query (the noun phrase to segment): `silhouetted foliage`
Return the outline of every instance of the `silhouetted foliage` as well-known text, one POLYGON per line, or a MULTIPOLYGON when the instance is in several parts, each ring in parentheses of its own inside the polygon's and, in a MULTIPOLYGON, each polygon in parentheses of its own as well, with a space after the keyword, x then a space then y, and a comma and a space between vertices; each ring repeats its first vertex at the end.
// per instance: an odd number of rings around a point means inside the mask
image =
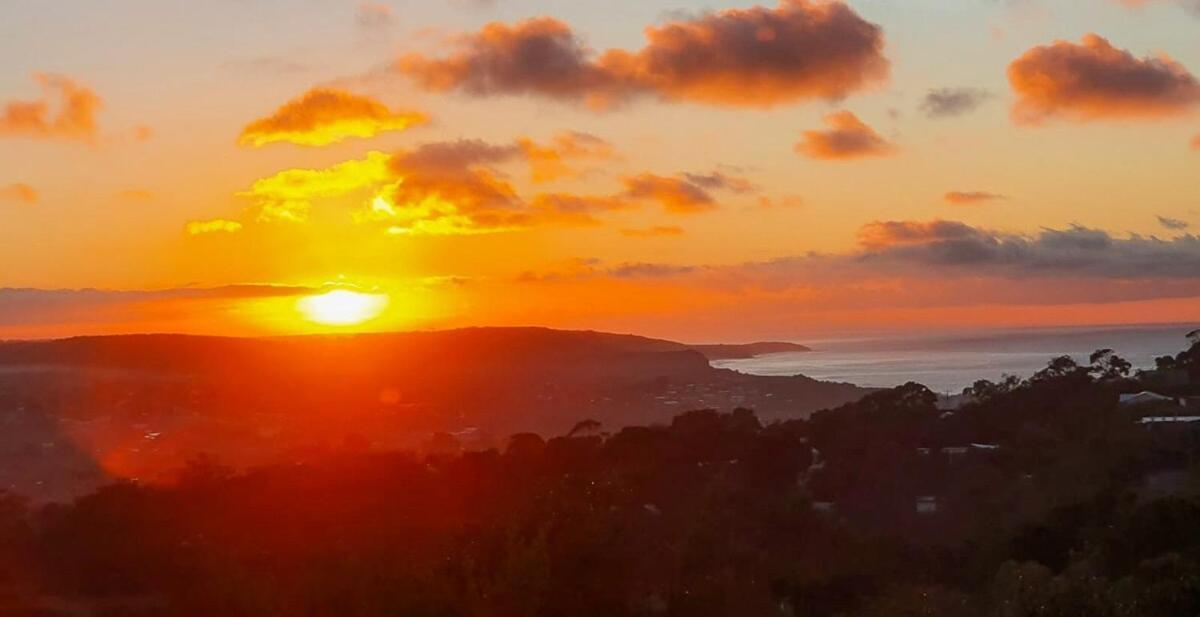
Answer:
POLYGON ((564 437, 514 434, 503 450, 465 451, 451 434, 434 435, 423 457, 347 444, 306 461, 235 471, 204 457, 193 460, 170 485, 116 484, 69 504, 35 508, 0 492, 0 614, 77 614, 214 616, 643 616, 1081 616, 1197 615, 1200 610, 1200 497, 1186 480, 1161 488, 1164 481, 1196 474, 1190 424, 1148 429, 1137 424, 1138 412, 1118 405, 1116 396, 1127 387, 1128 363, 1102 349, 1084 366, 1060 357, 1027 380, 979 381, 967 391, 973 401, 955 410, 939 410, 936 394, 914 382, 802 419, 764 424, 751 410, 692 410, 665 425, 633 426, 600 436, 598 421, 582 421, 564 437))

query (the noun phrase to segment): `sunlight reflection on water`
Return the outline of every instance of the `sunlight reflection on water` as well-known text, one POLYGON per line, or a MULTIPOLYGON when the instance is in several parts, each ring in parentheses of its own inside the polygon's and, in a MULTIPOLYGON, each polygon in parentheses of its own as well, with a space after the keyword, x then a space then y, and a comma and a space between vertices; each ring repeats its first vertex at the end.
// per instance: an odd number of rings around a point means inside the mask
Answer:
POLYGON ((803 375, 822 380, 847 382, 870 387, 891 387, 911 381, 921 382, 937 392, 957 393, 978 379, 996 380, 1008 373, 1025 377, 1042 368, 1051 357, 1069 355, 1083 363, 1095 349, 1112 348, 1138 368, 1152 367, 1156 356, 1176 353, 1186 346, 1184 335, 1190 328, 1184 325, 1129 328, 1037 330, 927 338, 895 337, 820 342, 813 344, 814 352, 773 354, 746 359, 714 361, 714 366, 757 375, 803 375))

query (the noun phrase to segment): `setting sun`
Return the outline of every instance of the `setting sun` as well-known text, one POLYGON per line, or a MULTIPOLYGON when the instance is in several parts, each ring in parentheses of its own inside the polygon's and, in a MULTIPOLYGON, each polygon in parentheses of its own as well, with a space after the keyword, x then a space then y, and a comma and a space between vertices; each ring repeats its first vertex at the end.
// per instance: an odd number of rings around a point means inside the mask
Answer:
POLYGON ((386 295, 376 294, 367 294, 345 290, 335 290, 323 294, 303 298, 297 304, 298 309, 309 320, 316 323, 335 326, 346 326, 357 325, 378 317, 388 305, 389 299, 386 295))

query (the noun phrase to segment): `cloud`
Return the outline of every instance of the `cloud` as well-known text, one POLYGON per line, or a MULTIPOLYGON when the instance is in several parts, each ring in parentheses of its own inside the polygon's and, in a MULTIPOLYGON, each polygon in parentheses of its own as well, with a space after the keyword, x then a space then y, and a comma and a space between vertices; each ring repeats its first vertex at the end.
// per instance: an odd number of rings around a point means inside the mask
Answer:
POLYGON ((979 231, 963 223, 939 220, 930 222, 901 221, 871 222, 861 227, 858 233, 859 244, 869 250, 876 250, 899 246, 932 244, 938 242, 967 240, 979 236, 979 231))
POLYGON ((593 216, 597 214, 628 209, 635 206, 630 202, 617 196, 590 196, 561 193, 551 193, 534 196, 530 206, 539 220, 581 226, 599 225, 601 223, 593 216))
POLYGON ((1158 3, 1173 4, 1190 10, 1200 16, 1200 0, 1113 0, 1117 3, 1131 9, 1139 9, 1154 3, 1158 3))
POLYGON ((708 173, 685 173, 684 178, 693 184, 707 190, 726 190, 741 194, 752 193, 758 191, 758 186, 750 180, 743 177, 730 175, 720 171, 708 173))
POLYGON ((671 265, 648 263, 627 263, 616 266, 607 272, 611 277, 631 279, 636 278, 660 278, 688 274, 696 271, 697 267, 682 265, 671 265))
POLYGON ((690 214, 708 211, 717 208, 716 201, 709 192, 702 187, 683 178, 670 177, 647 173, 629 177, 623 180, 626 187, 625 195, 629 198, 656 201, 668 212, 676 214, 690 214))
POLYGON ((842 110, 826 116, 825 122, 829 129, 824 131, 810 130, 803 133, 800 141, 795 146, 796 153, 811 158, 825 160, 849 160, 861 158, 887 156, 895 153, 896 147, 889 142, 851 112, 842 110))
POLYGON ((367 1, 360 4, 357 10, 356 16, 357 22, 361 27, 374 29, 390 27, 394 22, 394 12, 391 6, 383 3, 367 1))
POLYGON ((377 226, 390 235, 465 235, 514 231, 544 225, 598 225, 595 215, 632 206, 632 202, 621 196, 590 196, 561 193, 538 194, 527 201, 495 166, 510 162, 529 162, 521 142, 493 144, 478 139, 428 143, 390 155, 378 152, 323 169, 291 169, 260 180, 240 195, 254 199, 259 222, 306 222, 314 202, 349 198, 351 218, 360 224, 377 226))
POLYGON ((40 200, 40 196, 37 190, 33 187, 27 184, 21 183, 14 183, 0 188, 0 202, 12 202, 30 205, 37 204, 40 200))
POLYGON ((1193 150, 1200 151, 1200 134, 1198 134, 1191 139, 1190 145, 1193 150))
POLYGON ((305 74, 313 71, 313 67, 289 58, 274 56, 261 56, 252 58, 228 61, 221 65, 223 69, 244 73, 251 73, 260 75, 289 76, 305 74))
POLYGON ((633 238, 679 237, 685 234, 683 228, 676 226, 653 226, 645 228, 626 228, 620 230, 621 235, 633 238))
POLYGON ((1004 195, 985 191, 950 191, 944 194, 943 199, 948 203, 954 205, 972 205, 990 202, 1006 200, 1008 197, 1004 195))
POLYGON ((578 176, 578 172, 568 164, 568 160, 585 160, 602 161, 616 158, 615 150, 610 143, 596 136, 587 133, 568 131, 557 134, 549 145, 541 145, 528 138, 523 138, 518 141, 530 166, 532 180, 539 183, 553 181, 561 178, 578 176))
POLYGON ((509 164, 525 164, 533 174, 544 173, 547 160, 611 157, 607 141, 580 133, 562 133, 546 146, 525 138, 499 144, 473 139, 427 143, 391 154, 371 152, 362 158, 319 169, 289 169, 258 180, 239 195, 253 200, 253 212, 258 222, 307 223, 314 203, 337 200, 357 224, 376 226, 391 235, 447 235, 509 232, 541 226, 590 226, 602 224, 598 216, 653 201, 672 213, 690 214, 718 207, 709 189, 736 192, 753 189, 748 180, 720 173, 667 176, 646 173, 622 179, 622 189, 608 194, 589 195, 564 192, 551 192, 522 196, 502 168, 509 164))
POLYGON ((859 235, 860 245, 867 251, 858 257, 879 264, 887 263, 963 269, 974 273, 1006 276, 1075 275, 1107 279, 1146 279, 1167 278, 1200 279, 1200 238, 1188 234, 1168 240, 1136 235, 1120 238, 1101 230, 1074 225, 1064 229, 1045 229, 1034 235, 1013 234, 977 228, 960 222, 939 220, 927 222, 901 221, 874 222, 862 227, 859 235))
MULTIPOLYGON (((52 337, 156 331, 161 332, 198 332, 228 335, 234 327, 245 328, 245 302, 278 298, 285 299, 320 293, 324 288, 266 285, 230 285, 211 288, 187 287, 152 290, 58 289, 0 288, 0 338, 52 337)), ((247 334, 262 333, 251 330, 247 334)))
POLYGON ((379 102, 368 97, 326 88, 316 88, 285 104, 270 116, 254 121, 244 129, 238 139, 239 145, 257 147, 273 143, 284 142, 305 146, 322 146, 340 142, 352 137, 369 138, 385 132, 400 131, 428 121, 426 116, 417 112, 396 112, 379 102))
POLYGON ((793 194, 789 194, 774 198, 762 195, 759 199, 759 206, 765 209, 784 208, 798 208, 803 206, 805 202, 802 196, 793 194))
POLYGON ((1189 228, 1190 224, 1183 220, 1166 217, 1160 215, 1156 217, 1161 226, 1166 229, 1175 231, 1178 230, 1183 230, 1189 228))
POLYGON ((1063 40, 1030 49, 1008 66, 1008 78, 1017 98, 1012 110, 1013 120, 1020 124, 1035 125, 1054 118, 1064 118, 1081 122, 1105 119, 1154 118, 1184 114, 1200 101, 1200 82, 1182 65, 1164 54, 1154 57, 1137 58, 1128 51, 1113 47, 1106 39, 1089 33, 1078 44, 1063 40))
POLYGON ((144 202, 153 200, 155 196, 151 191, 145 189, 133 188, 120 191, 117 195, 118 198, 125 201, 136 202, 144 202))
POLYGON ((4 104, 0 117, 0 137, 22 137, 38 139, 57 139, 90 142, 95 140, 98 130, 96 115, 102 103, 101 98, 92 90, 63 75, 45 74, 38 73, 33 76, 43 89, 43 98, 35 100, 13 101, 4 104))
POLYGON ((976 88, 940 88, 929 90, 923 98, 919 109, 929 118, 946 118, 964 115, 976 109, 993 96, 987 90, 976 88))
POLYGON ((844 3, 784 0, 775 8, 758 7, 711 12, 646 28, 647 44, 638 51, 612 50, 599 54, 587 47, 567 24, 545 16, 510 25, 496 22, 486 25, 479 32, 461 37, 456 52, 439 58, 410 53, 397 60, 396 69, 430 91, 460 91, 474 96, 532 95, 572 102, 585 102, 594 108, 608 108, 642 98, 739 107, 766 107, 812 100, 837 100, 886 80, 889 70, 882 29, 863 19, 844 3))
POLYGON ((190 235, 201 235, 217 233, 235 233, 243 230, 243 226, 240 222, 223 219, 212 219, 210 220, 192 221, 187 223, 185 227, 186 232, 190 235))
POLYGON ((237 195, 253 199, 258 211, 258 220, 264 222, 307 222, 310 206, 314 200, 344 196, 360 190, 376 186, 393 178, 389 168, 391 157, 379 152, 370 152, 362 159, 348 161, 323 169, 290 169, 256 181, 249 189, 237 195))

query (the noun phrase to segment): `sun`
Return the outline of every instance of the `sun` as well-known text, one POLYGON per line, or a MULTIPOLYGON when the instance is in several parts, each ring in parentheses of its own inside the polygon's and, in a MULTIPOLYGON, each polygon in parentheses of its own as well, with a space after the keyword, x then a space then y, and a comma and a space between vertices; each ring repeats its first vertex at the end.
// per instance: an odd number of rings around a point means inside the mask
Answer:
POLYGON ((297 308, 308 320, 320 324, 332 326, 351 326, 361 324, 377 317, 386 309, 389 303, 388 296, 380 294, 368 294, 345 290, 334 290, 322 294, 303 298, 298 301, 297 308))

